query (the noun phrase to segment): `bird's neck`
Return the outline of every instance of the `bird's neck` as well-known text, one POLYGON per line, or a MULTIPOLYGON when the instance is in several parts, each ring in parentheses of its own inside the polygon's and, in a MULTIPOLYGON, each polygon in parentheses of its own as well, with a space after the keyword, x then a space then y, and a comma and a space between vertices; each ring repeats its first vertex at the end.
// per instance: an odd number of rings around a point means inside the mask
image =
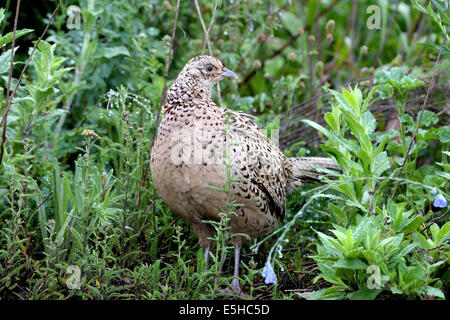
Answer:
POLYGON ((179 105, 192 105, 193 101, 196 101, 197 104, 203 101, 211 101, 211 87, 206 86, 199 81, 194 78, 178 77, 175 81, 170 87, 167 93, 165 109, 169 109, 172 107, 179 105))

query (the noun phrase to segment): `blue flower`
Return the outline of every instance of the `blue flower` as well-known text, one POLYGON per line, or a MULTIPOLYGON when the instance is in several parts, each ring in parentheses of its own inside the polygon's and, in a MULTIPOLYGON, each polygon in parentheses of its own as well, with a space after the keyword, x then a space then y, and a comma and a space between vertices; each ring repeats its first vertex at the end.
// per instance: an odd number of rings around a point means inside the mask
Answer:
POLYGON ((446 199, 442 194, 438 194, 438 196, 436 196, 433 202, 433 206, 437 208, 443 208, 447 207, 448 203, 446 199))
POLYGON ((276 284, 277 282, 277 280, 276 275, 272 266, 270 263, 266 263, 266 264, 262 271, 262 275, 265 279, 265 283, 268 284, 276 284))

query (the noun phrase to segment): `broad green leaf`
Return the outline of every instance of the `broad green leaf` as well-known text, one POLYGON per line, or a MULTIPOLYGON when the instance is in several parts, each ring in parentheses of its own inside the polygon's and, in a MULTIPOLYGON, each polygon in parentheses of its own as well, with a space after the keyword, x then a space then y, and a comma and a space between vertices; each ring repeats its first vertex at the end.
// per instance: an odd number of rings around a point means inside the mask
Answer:
POLYGON ((118 46, 116 47, 105 47, 107 48, 101 47, 99 50, 98 55, 99 57, 103 57, 107 59, 110 59, 114 57, 122 55, 125 56, 130 56, 130 54, 127 48, 123 46, 118 46))
POLYGON ((420 227, 422 223, 426 221, 426 219, 422 216, 416 216, 413 220, 408 223, 403 229, 404 231, 409 232, 416 232, 419 227, 420 227))
POLYGON ((373 167, 371 168, 373 176, 377 177, 381 177, 383 173, 391 167, 390 164, 387 154, 384 150, 376 156, 375 159, 372 164, 373 167))
POLYGON ((448 125, 440 128, 439 138, 442 143, 446 143, 450 142, 450 125, 448 125))
POLYGON ((446 222, 440 229, 437 233, 437 240, 439 243, 443 243, 445 241, 450 238, 450 222, 446 222))
POLYGON ((345 287, 341 286, 334 286, 327 288, 318 290, 307 296, 308 301, 309 300, 343 300, 346 296, 346 294, 345 287))
POLYGON ((366 270, 368 265, 361 260, 357 258, 341 258, 335 263, 333 265, 334 268, 340 268, 356 270, 366 270))
POLYGON ((426 290, 426 294, 429 296, 435 296, 442 299, 445 299, 445 295, 444 294, 439 288, 435 288, 430 286, 428 286, 426 290))
POLYGON ((299 28, 303 27, 303 23, 301 19, 296 15, 290 12, 284 12, 284 13, 281 17, 281 21, 283 25, 291 34, 292 36, 297 35, 298 31, 299 28))
POLYGON ((349 112, 350 114, 354 113, 353 108, 351 107, 343 96, 343 95, 331 89, 327 90, 334 96, 338 103, 338 107, 344 111, 349 112))
POLYGON ((377 122, 375 118, 370 111, 367 111, 363 114, 362 119, 362 124, 365 129, 367 135, 370 136, 375 130, 377 126, 377 122))
MULTIPOLYGON (((10 32, 5 35, 0 37, 0 48, 1 48, 12 41, 13 37, 13 32, 10 32)), ((15 38, 17 39, 21 37, 22 36, 34 31, 33 29, 24 29, 20 30, 16 30, 15 38)))
POLYGON ((367 287, 363 287, 356 291, 347 295, 349 299, 354 300, 374 300, 382 291, 382 289, 368 289, 367 287))
POLYGON ((423 249, 429 249, 433 247, 433 243, 431 239, 426 239, 421 233, 417 232, 413 234, 412 233, 412 237, 419 246, 423 249))
POLYGON ((344 98, 348 104, 352 109, 354 113, 354 114, 359 115, 360 113, 360 104, 358 104, 358 102, 356 98, 350 91, 344 90, 343 89, 343 94, 342 94, 344 98))
POLYGON ((301 120, 305 123, 309 125, 317 130, 323 134, 329 139, 332 139, 332 136, 330 131, 322 126, 310 120, 306 119, 305 120, 301 120))
POLYGON ((439 119, 437 115, 433 112, 428 110, 424 110, 421 121, 421 127, 424 126, 428 127, 434 125, 438 123, 439 119))
POLYGON ((339 120, 335 118, 334 114, 330 112, 329 112, 324 115, 325 122, 326 121, 333 131, 334 133, 339 134, 340 130, 340 125, 339 120))

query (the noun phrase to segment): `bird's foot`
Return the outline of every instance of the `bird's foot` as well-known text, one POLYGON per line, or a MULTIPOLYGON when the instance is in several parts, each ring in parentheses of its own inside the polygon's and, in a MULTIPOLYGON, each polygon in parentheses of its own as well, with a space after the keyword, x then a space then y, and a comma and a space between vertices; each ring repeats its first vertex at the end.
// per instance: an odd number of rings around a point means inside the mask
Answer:
POLYGON ((233 278, 232 282, 231 283, 231 287, 232 288, 228 287, 224 289, 220 289, 219 292, 233 295, 238 296, 245 299, 249 297, 249 295, 245 294, 242 290, 240 286, 239 281, 237 278, 233 278))

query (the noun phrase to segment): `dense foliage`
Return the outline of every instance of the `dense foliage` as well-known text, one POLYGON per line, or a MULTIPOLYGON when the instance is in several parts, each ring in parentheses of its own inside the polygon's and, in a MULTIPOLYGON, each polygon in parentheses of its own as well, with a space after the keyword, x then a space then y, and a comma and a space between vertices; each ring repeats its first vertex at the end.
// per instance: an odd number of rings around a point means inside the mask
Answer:
POLYGON ((239 81, 224 82, 212 94, 223 106, 253 114, 269 134, 282 127, 281 135, 288 135, 292 127, 284 124, 286 119, 315 132, 322 138, 317 144, 302 144, 302 135, 284 150, 287 156, 332 155, 343 170, 339 174, 324 170, 324 185, 307 184, 288 197, 286 221, 268 236, 253 240, 243 248, 241 284, 251 299, 446 299, 450 277, 448 269, 450 228, 448 217, 450 136, 449 114, 450 70, 449 1, 377 1, 374 9, 368 10, 373 1, 306 0, 302 1, 199 1, 200 17, 193 1, 154 0, 83 0, 61 2, 54 16, 50 15, 60 1, 48 1, 40 8, 20 8, 18 29, 13 37, 15 1, 7 1, 0 14, 0 97, 1 133, 6 127, 0 171, 0 298, 14 299, 208 299, 221 297, 232 273, 232 245, 226 229, 233 203, 220 222, 211 222, 218 231, 214 239, 213 261, 208 269, 195 235, 158 197, 147 166, 165 80, 169 86, 185 63, 193 56, 209 52, 202 23, 209 29, 211 51, 240 76, 239 81), (312 117, 291 119, 293 111, 315 96, 319 96, 312 117), (167 80, 164 73, 173 40, 173 54, 167 80), (407 101, 420 93, 420 103, 413 108, 407 101), (13 72, 9 78, 13 38, 15 54, 13 72), (383 118, 377 108, 380 102, 389 106, 383 118), (170 39, 176 15, 178 21, 174 40, 170 39), (49 21, 51 25, 40 42, 36 43, 49 21), (23 67, 28 66, 19 86, 18 81, 23 67), (376 27, 375 10, 379 10, 380 24, 376 27), (17 85, 13 101, 8 100, 17 85))

